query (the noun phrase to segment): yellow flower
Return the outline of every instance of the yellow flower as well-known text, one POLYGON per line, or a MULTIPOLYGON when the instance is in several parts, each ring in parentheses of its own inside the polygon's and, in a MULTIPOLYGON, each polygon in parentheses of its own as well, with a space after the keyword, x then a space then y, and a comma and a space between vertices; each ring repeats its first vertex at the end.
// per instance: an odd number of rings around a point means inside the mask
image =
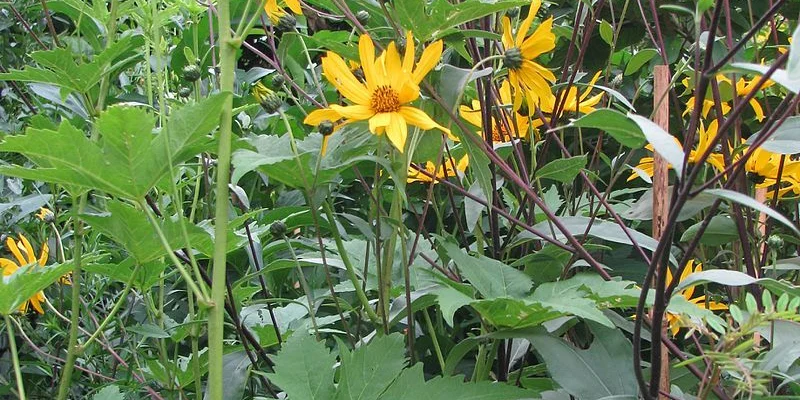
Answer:
POLYGON ((302 9, 299 0, 276 0, 266 0, 264 7, 264 9, 272 23, 276 24, 280 21, 281 17, 287 14, 284 9, 284 7, 288 7, 295 15, 302 15, 302 9))
POLYGON ((50 222, 50 221, 54 220, 55 216, 53 212, 47 208, 43 207, 41 207, 39 211, 35 216, 40 220, 46 222, 50 222))
MULTIPOLYGON (((23 266, 32 265, 45 266, 48 257, 49 251, 46 243, 43 244, 41 253, 39 259, 37 260, 33 249, 29 241, 23 235, 19 235, 19 242, 10 237, 6 241, 6 246, 16 260, 16 262, 12 260, 4 258, 0 258, 0 269, 2 269, 3 276, 10 276, 23 266)), ((41 305, 45 300, 44 292, 39 292, 31 298, 20 307, 21 312, 26 312, 30 303, 34 310, 40 314, 45 313, 41 305)))
MULTIPOLYGON (((748 81, 743 77, 738 79, 734 87, 737 98, 746 96, 755 89, 760 77, 756 77, 748 81)), ((755 114, 757 121, 761 122, 765 116, 759 102, 754 98, 750 99, 749 103, 755 114)), ((701 116, 707 118, 710 110, 714 107, 715 103, 713 99, 708 98, 704 98, 701 116)), ((691 96, 686 104, 686 109, 682 115, 690 114, 694 110, 695 96, 691 96)), ((721 84, 731 85, 731 80, 723 75, 718 73, 717 78, 717 82, 721 84)), ((727 102, 721 102, 720 107, 723 115, 726 115, 731 109, 731 105, 727 102)), ((769 80, 759 89, 765 89, 773 85, 773 81, 769 80)), ((684 78, 682 82, 684 86, 688 88, 690 86, 688 78, 684 78)))
POLYGON ((789 45, 787 46, 779 46, 777 49, 778 52, 782 54, 784 54, 788 52, 793 42, 793 37, 789 36, 791 37, 788 37, 788 41, 789 45))
POLYGON ((767 198, 772 198, 776 195, 781 198, 791 191, 796 195, 800 195, 800 161, 788 155, 784 157, 782 171, 780 166, 782 155, 759 148, 754 150, 750 157, 745 164, 745 170, 753 174, 757 177, 756 188, 773 188, 767 195, 767 198), (778 173, 781 172, 780 177, 780 186, 778 186, 778 173))
MULTIPOLYGON (((692 164, 696 162, 709 147, 713 138, 717 135, 718 127, 718 120, 714 119, 709 125, 708 128, 701 122, 698 133, 698 142, 694 149, 689 152, 688 163, 692 164)), ((654 174, 654 157, 643 157, 635 168, 650 177, 654 174)), ((725 167, 724 160, 722 154, 712 152, 706 160, 713 167, 718 171, 724 171, 725 167)), ((631 181, 639 176, 635 170, 626 181, 631 181)), ((645 147, 652 152, 653 150, 652 144, 645 147)), ((675 137, 675 142, 682 147, 679 141, 675 137)))
MULTIPOLYGON (((531 120, 515 111, 502 109, 501 112, 508 117, 513 113, 513 119, 509 118, 505 118, 501 121, 493 112, 493 117, 492 138, 494 142, 507 142, 513 139, 519 138, 526 139, 529 135, 529 129, 531 120), (512 131, 508 131, 507 126, 512 131)), ((460 106, 460 114, 466 121, 475 126, 483 128, 480 100, 473 100, 470 108, 464 105, 460 106)), ((508 81, 504 81, 499 88, 500 103, 504 105, 508 105, 512 103, 512 95, 510 85, 508 81)), ((537 118, 532 120, 534 127, 538 127, 543 123, 537 118)), ((535 131, 537 135, 538 140, 538 132, 535 131)))
POLYGON ((465 171, 469 163, 468 155, 464 155, 457 163, 451 156, 445 163, 444 169, 430 161, 426 162, 425 169, 429 174, 436 176, 436 180, 435 180, 416 169, 411 167, 408 168, 407 183, 420 182, 431 182, 438 183, 438 181, 457 176, 465 171))
MULTIPOLYGON (((702 308, 713 311, 724 310, 728 309, 727 305, 718 302, 707 300, 705 295, 694 297, 694 285, 679 292, 688 301, 702 308)), ((679 314, 667 312, 666 316, 669 328, 673 336, 677 335, 680 328, 687 325, 679 314)), ((684 269, 678 281, 684 281, 690 274, 702 271, 702 264, 698 263, 694 266, 695 260, 690 260, 684 269)), ((673 278, 671 271, 667 268, 666 284, 670 285, 673 278)))
POLYGON ((504 57, 504 62, 508 69, 509 80, 514 90, 514 110, 518 110, 521 106, 523 97, 527 97, 529 106, 532 110, 541 99, 552 95, 550 85, 557 79, 553 73, 533 60, 542 54, 551 51, 555 46, 555 36, 552 32, 553 17, 551 17, 539 25, 532 35, 527 36, 528 31, 541 5, 541 0, 533 0, 526 18, 520 25, 515 36, 512 35, 511 20, 507 17, 503 17, 502 23, 503 29, 502 42, 505 50, 504 57))
POLYGON ((334 122, 344 118, 346 123, 368 120, 371 133, 379 135, 386 134, 393 146, 403 153, 407 137, 409 124, 424 130, 437 129, 449 134, 449 130, 433 121, 424 111, 406 104, 416 100, 420 95, 419 83, 439 61, 443 48, 442 41, 436 41, 424 50, 420 59, 415 66, 414 57, 415 53, 412 34, 408 31, 406 48, 402 60, 394 42, 390 43, 385 51, 376 58, 374 45, 369 35, 362 35, 359 41, 360 64, 364 73, 364 82, 359 81, 353 74, 348 66, 340 56, 329 51, 322 60, 323 75, 347 99, 355 104, 350 106, 332 105, 325 109, 315 110, 306 117, 304 123, 315 126, 326 120, 334 122))
MULTIPOLYGON (((604 94, 602 92, 587 99, 595 85, 601 74, 601 71, 598 71, 591 80, 583 93, 578 96, 578 90, 575 86, 571 86, 567 92, 563 108, 561 112, 567 111, 578 112, 584 114, 588 114, 595 110, 594 106, 601 101, 604 94)), ((555 96, 551 94, 540 99, 539 106, 543 113, 548 114, 552 114, 557 104, 557 100, 555 96)))

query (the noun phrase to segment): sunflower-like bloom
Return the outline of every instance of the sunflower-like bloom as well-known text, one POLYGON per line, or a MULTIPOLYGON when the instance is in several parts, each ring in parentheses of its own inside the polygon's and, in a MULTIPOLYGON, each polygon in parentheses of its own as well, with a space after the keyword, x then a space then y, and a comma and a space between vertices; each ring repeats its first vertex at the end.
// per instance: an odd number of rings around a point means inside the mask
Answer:
MULTIPOLYGON (((604 93, 600 93, 588 98, 593 88, 600 76, 602 71, 598 71, 588 84, 584 92, 579 95, 578 90, 575 86, 571 86, 566 93, 566 99, 563 108, 560 112, 570 111, 585 114, 591 113, 595 110, 594 106, 602 100, 604 93)), ((540 99, 539 106, 543 113, 548 114, 552 114, 556 106, 561 101, 551 94, 540 99)))
POLYGON ((541 0, 533 0, 526 18, 520 25, 515 35, 512 34, 511 21, 507 16, 502 19, 503 30, 502 41, 505 50, 504 57, 504 62, 508 69, 509 80, 514 90, 514 110, 518 110, 521 106, 523 97, 527 97, 529 108, 533 109, 541 99, 552 95, 551 90, 551 84, 556 81, 555 74, 533 60, 542 54, 555 49, 555 36, 552 32, 553 17, 549 18, 540 24, 531 36, 527 36, 528 31, 541 5, 541 0))
MULTIPOLYGON (((717 135, 718 127, 718 120, 714 119, 707 128, 701 121, 698 134, 698 141, 696 147, 689 152, 688 163, 693 164, 705 153, 711 144, 713 138, 717 135)), ((649 156, 641 158, 633 173, 629 177, 626 181, 631 181, 640 176, 636 170, 641 172, 650 177, 654 175, 654 158, 649 156)), ((712 152, 705 161, 720 172, 725 170, 724 158, 722 154, 712 152)), ((645 147, 652 152, 654 146, 648 145, 645 147)), ((680 143, 675 137, 675 141, 680 147, 680 143)))
MULTIPOLYGON (((529 137, 529 132, 531 124, 531 119, 512 110, 500 109, 508 117, 513 113, 513 118, 508 118, 498 119, 494 113, 493 118, 492 136, 493 142, 507 142, 517 138, 526 139, 529 137)), ((464 105, 460 106, 460 114, 466 121, 475 126, 482 128, 481 102, 477 100, 473 100, 470 107, 464 105)), ((502 105, 510 105, 512 101, 511 87, 508 81, 503 81, 499 88, 499 99, 502 105)), ((532 120, 534 128, 542 124, 538 118, 532 120)), ((535 131, 537 135, 538 140, 538 132, 535 131)))
POLYGON ((47 208, 43 207, 41 207, 38 213, 35 214, 35 217, 44 222, 51 222, 55 219, 55 215, 52 211, 47 208))
POLYGON ((386 50, 376 58, 374 45, 369 35, 361 35, 359 42, 360 64, 364 74, 364 83, 355 77, 348 66, 340 56, 329 51, 322 60, 323 75, 348 100, 355 105, 344 106, 333 104, 327 108, 313 111, 304 119, 305 124, 317 126, 324 121, 337 121, 343 118, 345 124, 357 121, 368 121, 370 131, 374 134, 381 135, 385 133, 394 147, 403 153, 408 133, 408 124, 412 125, 424 130, 437 129, 450 135, 449 130, 433 121, 424 111, 408 105, 420 97, 419 84, 427 74, 440 60, 443 48, 442 41, 434 42, 424 50, 419 61, 415 65, 414 58, 415 52, 412 34, 408 31, 405 52, 402 59, 393 41, 388 45, 386 50))
POLYGON ((425 171, 437 178, 434 180, 429 176, 422 173, 415 168, 409 166, 407 181, 408 183, 419 182, 431 182, 438 183, 438 181, 457 176, 464 173, 469 163, 469 159, 467 155, 465 155, 457 162, 450 156, 445 163, 444 168, 440 165, 438 166, 430 161, 426 162, 425 171))
MULTIPOLYGON (((702 308, 713 311, 724 310, 728 309, 727 305, 707 299, 705 295, 694 297, 694 285, 681 291, 680 294, 688 301, 702 308)), ((666 316, 669 328, 673 336, 677 335, 680 328, 691 324, 687 323, 681 315, 667 312, 666 316)), ((695 260, 690 260, 684 269, 678 281, 684 281, 690 274, 702 271, 702 263, 695 264, 695 260)), ((667 268, 666 284, 670 285, 673 278, 671 271, 667 268)))
MULTIPOLYGON (((743 97, 755 90, 760 79, 758 76, 748 81, 743 77, 738 79, 732 89, 735 89, 736 96, 743 97)), ((760 104, 754 97, 748 101, 755 114, 757 121, 761 122, 765 117, 763 110, 760 104)), ((703 118, 707 118, 710 110, 714 107, 715 103, 713 99, 708 98, 704 98, 701 114, 703 118)), ((695 96, 691 96, 686 104, 686 109, 682 115, 690 114, 694 110, 695 96)), ((716 78, 719 84, 731 86, 732 83, 730 79, 719 73, 716 78)), ((730 102, 720 102, 720 108, 724 116, 731 110, 730 102)), ((775 84, 773 80, 769 80, 759 89, 765 89, 775 84)), ((684 86, 688 88, 690 86, 688 78, 684 78, 682 82, 684 86)))
POLYGON ((784 156, 758 147, 751 155, 745 163, 745 170, 753 175, 756 179, 756 188, 773 188, 767 195, 767 198, 771 198, 776 195, 780 198, 784 197, 787 193, 791 192, 796 196, 800 196, 800 161, 794 157, 790 156, 784 156), (781 160, 783 157, 783 167, 781 171, 781 160), (778 181, 780 171, 780 185, 778 181))
MULTIPOLYGON (((46 243, 43 244, 40 256, 37 261, 35 253, 30 243, 25 236, 19 234, 19 242, 10 237, 6 241, 6 247, 12 254, 16 261, 4 258, 0 258, 0 266, 3 276, 10 276, 23 266, 32 265, 44 266, 48 258, 49 250, 46 243)), ((43 292, 39 292, 32 297, 20 306, 20 312, 27 312, 29 304, 38 314, 45 314, 41 305, 45 300, 45 296, 43 292)))
POLYGON ((273 24, 278 24, 281 18, 282 17, 287 14, 283 7, 288 7, 295 15, 302 15, 302 9, 299 0, 266 0, 264 7, 264 9, 270 20, 273 24))

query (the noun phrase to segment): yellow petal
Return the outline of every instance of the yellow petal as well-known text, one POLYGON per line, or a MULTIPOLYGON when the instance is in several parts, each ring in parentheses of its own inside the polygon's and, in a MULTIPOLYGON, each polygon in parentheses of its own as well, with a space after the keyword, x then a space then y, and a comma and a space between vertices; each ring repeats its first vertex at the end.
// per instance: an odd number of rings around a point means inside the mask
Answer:
POLYGON ((298 15, 302 15, 302 9, 299 0, 285 0, 285 2, 288 8, 294 13, 298 15))
POLYGON ((353 75, 350 69, 341 57, 332 52, 328 52, 326 56, 322 59, 322 65, 323 73, 328 81, 332 83, 345 97, 354 102, 360 104, 369 104, 369 92, 365 86, 353 75))
POLYGON ((404 152, 405 145, 408 132, 406 120, 398 113, 389 113, 390 119, 389 125, 386 128, 386 134, 389 140, 398 151, 404 152))
POLYGON ((370 92, 378 86, 386 85, 383 75, 376 70, 375 53, 374 45, 369 35, 364 33, 360 38, 359 43, 359 49, 360 61, 370 92))
POLYGON ((502 19, 502 31, 503 29, 502 41, 503 45, 506 50, 515 47, 514 40, 512 34, 511 23, 510 19, 505 15, 502 19))
POLYGON ((755 114, 757 121, 761 122, 765 117, 764 113, 762 108, 757 100, 753 98, 749 102, 755 114))
POLYGON ((342 118, 340 114, 334 110, 329 108, 323 109, 318 109, 311 112, 304 120, 304 124, 308 125, 315 126, 319 125, 322 121, 328 120, 334 122, 342 118))
POLYGON ((515 43, 515 47, 521 48, 526 35, 541 5, 541 0, 533 0, 529 9, 528 14, 526 18, 521 24, 517 33, 515 43))
POLYGON ((336 105, 332 105, 329 107, 345 118, 357 121, 370 119, 375 113, 367 106, 362 105, 344 106, 336 105))
POLYGON ((18 264, 21 266, 28 264, 26 259, 21 252, 17 244, 12 237, 8 237, 6 241, 6 245, 9 250, 14 256, 16 259, 18 264))
POLYGON ((389 125, 391 120, 390 113, 380 113, 375 115, 369 119, 369 128, 372 133, 381 133, 385 127, 389 125))
POLYGON ((415 53, 415 47, 413 35, 409 29, 406 34, 406 43, 404 55, 402 65, 402 67, 406 74, 411 74, 413 70, 414 65, 415 53))
POLYGON ((0 258, 0 270, 2 270, 2 275, 7 276, 11 275, 19 269, 19 265, 11 260, 4 258, 0 258))
POLYGON ((555 48, 555 36, 552 32, 553 17, 551 17, 538 26, 534 33, 523 41, 519 47, 523 57, 526 59, 533 59, 544 53, 548 52, 555 48))
POLYGON ((45 266, 49 256, 49 248, 47 244, 48 243, 43 243, 42 248, 41 254, 38 261, 40 266, 45 266))
POLYGON ((426 47, 422 54, 420 59, 415 68, 412 75, 412 81, 419 85, 422 80, 438 63, 441 58, 441 56, 443 49, 443 42, 439 40, 426 47))

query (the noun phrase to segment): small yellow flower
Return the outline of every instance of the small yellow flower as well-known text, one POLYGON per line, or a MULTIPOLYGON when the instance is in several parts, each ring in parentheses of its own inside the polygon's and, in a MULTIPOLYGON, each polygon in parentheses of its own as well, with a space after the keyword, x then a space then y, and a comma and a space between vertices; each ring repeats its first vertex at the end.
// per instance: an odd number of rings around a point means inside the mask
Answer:
POLYGON ((276 24, 280 21, 281 17, 287 14, 283 7, 288 7, 295 15, 302 15, 302 9, 299 0, 266 0, 264 8, 270 20, 274 24, 276 24))
POLYGON ((449 130, 433 121, 425 112, 408 104, 419 98, 420 94, 419 84, 427 74, 440 60, 443 48, 442 41, 434 42, 424 50, 419 61, 415 65, 414 58, 415 51, 412 34, 408 31, 405 52, 402 59, 393 41, 376 59, 374 45, 369 35, 362 35, 359 41, 360 64, 364 73, 364 83, 356 78, 342 58, 330 50, 322 60, 323 75, 346 99, 356 104, 347 106, 332 104, 328 108, 315 110, 306 117, 303 123, 315 126, 326 120, 334 122, 345 118, 345 124, 357 121, 368 121, 370 131, 377 135, 386 134, 389 140, 396 149, 403 153, 408 133, 408 124, 412 125, 424 130, 437 129, 450 135, 449 130))
MULTIPOLYGON (((693 164, 701 157, 711 144, 711 140, 717 135, 718 127, 718 120, 714 119, 709 125, 708 128, 701 122, 698 133, 698 142, 694 149, 689 152, 688 163, 693 164)), ((654 158, 649 156, 641 158, 636 168, 651 178, 654 173, 654 158)), ((718 171, 724 171, 725 167, 724 160, 722 154, 712 152, 706 160, 707 163, 711 165, 718 171)), ((626 181, 631 181, 640 175, 634 171, 626 181)), ((648 145, 645 147, 652 152, 654 146, 648 145)), ((680 147, 680 143, 675 137, 675 141, 680 147)))
MULTIPOLYGON (((5 258, 0 258, 0 266, 3 276, 10 276, 23 266, 31 265, 44 266, 48 258, 49 250, 46 243, 43 244, 41 253, 37 261, 34 251, 30 243, 25 236, 19 234, 19 242, 10 237, 6 241, 6 246, 17 261, 5 258)), ((21 312, 27 312, 29 303, 38 314, 43 314, 44 311, 41 305, 45 300, 44 292, 39 292, 31 298, 20 307, 21 312)))
POLYGON ((541 5, 541 0, 533 0, 526 18, 519 26, 515 36, 512 34, 511 21, 507 16, 503 17, 502 24, 503 28, 502 43, 505 49, 504 62, 508 69, 509 80, 514 91, 514 110, 518 110, 521 106, 523 97, 527 97, 529 108, 533 109, 538 104, 540 99, 551 96, 551 84, 556 81, 555 74, 533 60, 542 54, 555 49, 555 36, 552 32, 553 17, 549 18, 540 24, 532 35, 527 36, 528 31, 541 5))
POLYGON ((436 181, 429 176, 422 173, 415 168, 409 167, 407 181, 408 183, 419 182, 431 182, 438 183, 438 181, 457 176, 465 171, 469 163, 468 155, 465 155, 457 162, 450 156, 445 163, 444 167, 435 165, 433 162, 428 161, 425 166, 425 170, 431 175, 435 175, 436 181))
MULTIPOLYGON (((742 97, 746 96, 755 89, 761 77, 756 77, 748 81, 743 77, 738 79, 733 87, 737 97, 742 97)), ((754 98, 749 99, 749 103, 755 114, 757 121, 761 122, 765 116, 762 108, 759 102, 754 98)), ((706 119, 710 111, 715 105, 714 99, 709 98, 704 98, 701 116, 706 119)), ((686 104, 686 109, 682 115, 690 114, 694 110, 695 96, 691 96, 686 104)), ((731 86, 731 80, 723 75, 718 73, 717 78, 717 83, 731 86)), ((720 102, 720 108, 724 116, 731 110, 730 102, 720 102)), ((775 84, 769 79, 759 90, 767 88, 775 84)), ((684 86, 688 88, 690 86, 688 78, 684 78, 682 82, 684 86)))
MULTIPOLYGON (((508 117, 513 114, 513 118, 505 118, 501 121, 493 112, 493 121, 492 134, 493 142, 507 142, 518 138, 525 139, 529 137, 530 124, 531 120, 527 117, 520 114, 512 110, 501 109, 500 111, 508 117)), ((477 100, 473 100, 470 107, 463 105, 460 108, 460 114, 466 121, 475 126, 482 128, 481 102, 477 100)), ((503 105, 510 105, 512 101, 511 87, 508 81, 504 81, 499 88, 500 103, 503 105)), ((538 127, 543 123, 537 118, 532 120, 534 127, 538 127)), ((538 132, 535 131, 538 137, 538 132)))
MULTIPOLYGON (((679 292, 685 299, 699 307, 713 311, 724 310, 728 309, 727 305, 718 302, 707 300, 705 295, 694 297, 694 285, 679 292)), ((667 312, 666 316, 669 328, 673 336, 677 335, 680 328, 687 325, 679 314, 667 312)), ((684 281, 690 274, 702 271, 702 263, 695 264, 695 260, 690 260, 684 269, 678 281, 684 281)), ((673 278, 671 271, 667 268, 666 284, 670 285, 673 278)))
MULTIPOLYGON (((585 114, 591 113, 595 110, 594 106, 598 104, 602 99, 604 93, 600 93, 587 99, 600 76, 602 71, 598 71, 593 77, 582 94, 578 95, 578 90, 575 86, 571 86, 567 92, 563 108, 560 112, 570 111, 585 114)), ((540 99, 539 106, 544 114, 552 114, 558 102, 555 96, 551 94, 540 99)))

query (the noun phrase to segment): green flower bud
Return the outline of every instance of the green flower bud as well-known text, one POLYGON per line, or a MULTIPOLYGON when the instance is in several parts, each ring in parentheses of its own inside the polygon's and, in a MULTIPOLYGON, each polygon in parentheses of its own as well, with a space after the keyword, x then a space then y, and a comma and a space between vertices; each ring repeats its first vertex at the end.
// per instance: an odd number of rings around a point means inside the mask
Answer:
POLYGON ((187 98, 191 95, 192 91, 192 88, 188 86, 181 86, 178 91, 178 95, 182 98, 187 98))
POLYGON ((202 71, 201 71, 200 67, 195 64, 191 64, 184 66, 182 71, 184 80, 188 82, 193 82, 198 80, 201 76, 202 71))
POLYGON ((334 124, 329 120, 324 120, 318 125, 318 129, 320 133, 324 136, 328 136, 332 134, 334 129, 334 124))
POLYGON ((782 249, 784 245, 784 241, 782 237, 778 235, 773 234, 768 237, 767 242, 768 247, 773 250, 778 250, 782 249))
POLYGON ((361 10, 356 13, 356 18, 359 23, 363 25, 367 24, 370 18, 370 15, 368 11, 364 10, 361 10))
POLYGON ((289 32, 294 30, 297 22, 295 17, 291 14, 285 13, 280 18, 278 24, 274 27, 280 32, 289 32))
POLYGON ((278 73, 277 72, 273 78, 272 77, 271 83, 271 87, 276 90, 282 90, 285 83, 285 78, 282 74, 278 73))
POLYGON ((515 18, 519 15, 520 9, 519 7, 514 7, 507 10, 506 13, 509 18, 515 18))
POLYGON ((274 222, 270 225, 270 232, 273 236, 274 237, 278 238, 282 238, 286 235, 287 228, 284 222, 279 220, 274 222))

